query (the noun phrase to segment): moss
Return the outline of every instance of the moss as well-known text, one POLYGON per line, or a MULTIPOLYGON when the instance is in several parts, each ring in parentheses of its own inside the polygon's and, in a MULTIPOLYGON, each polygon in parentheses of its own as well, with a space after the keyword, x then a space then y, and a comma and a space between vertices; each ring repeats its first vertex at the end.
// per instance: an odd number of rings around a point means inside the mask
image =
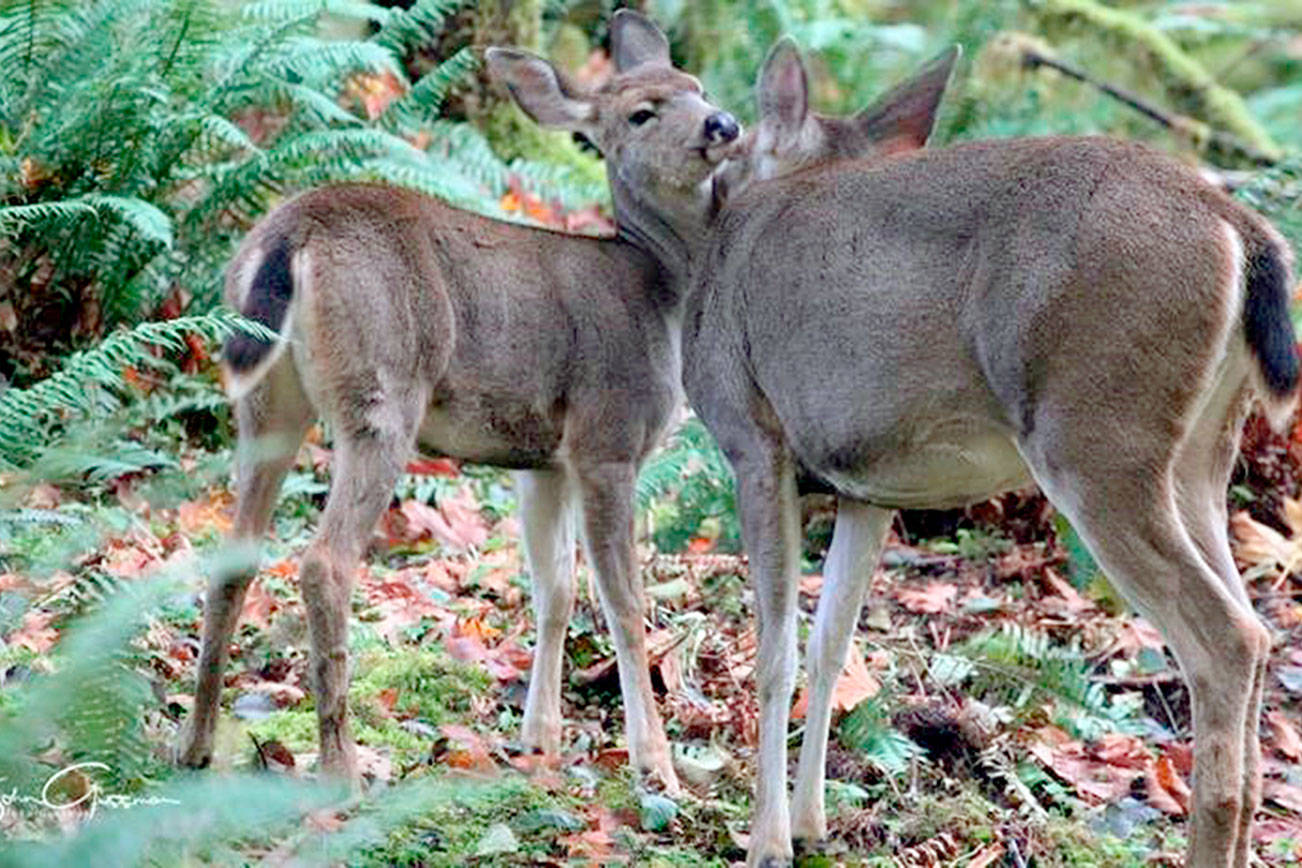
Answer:
MULTIPOLYGON (((358 743, 387 750, 397 766, 420 762, 430 751, 430 739, 402 727, 402 720, 414 718, 434 728, 470 714, 472 698, 493 688, 490 677, 479 667, 455 661, 440 649, 365 650, 355 658, 355 675, 349 689, 350 726, 358 743), (380 699, 381 691, 397 691, 392 713, 380 699)), ((248 728, 260 741, 275 739, 296 753, 317 751, 317 724, 315 710, 310 697, 293 709, 280 711, 248 728)))
MULTIPOLYGON (((1093 0, 1045 0, 1039 5, 1038 13, 1045 31, 1083 29, 1126 52, 1141 52, 1170 100, 1178 111, 1233 136, 1270 159, 1278 159, 1282 151, 1265 130, 1251 115, 1238 94, 1222 86, 1198 63, 1185 52, 1168 36, 1131 13, 1106 7, 1093 0)), ((1210 133, 1196 128, 1185 132, 1206 149, 1212 145, 1210 133)))
POLYGON ((577 805, 535 787, 523 778, 513 776, 486 784, 448 780, 448 798, 437 800, 422 817, 392 832, 383 844, 361 854, 349 863, 360 866, 432 865, 460 865, 468 858, 481 865, 516 864, 533 864, 546 857, 554 857, 555 838, 569 832, 562 826, 528 822, 545 812, 572 814, 577 805), (519 843, 517 852, 488 858, 475 858, 477 848, 489 829, 496 824, 507 824, 519 843))
POLYGON ((480 120, 481 128, 498 155, 508 162, 518 159, 571 168, 578 176, 576 180, 584 184, 606 185, 605 165, 598 157, 581 149, 568 132, 543 129, 512 102, 499 102, 480 120))

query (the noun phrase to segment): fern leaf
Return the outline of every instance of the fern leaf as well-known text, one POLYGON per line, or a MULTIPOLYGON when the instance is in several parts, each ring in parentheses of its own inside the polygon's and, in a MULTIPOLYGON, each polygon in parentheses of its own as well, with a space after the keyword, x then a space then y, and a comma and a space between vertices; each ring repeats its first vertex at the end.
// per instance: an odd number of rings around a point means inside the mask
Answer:
POLYGON ((437 117, 448 92, 452 86, 468 78, 479 66, 478 60, 470 47, 465 47, 421 77, 406 95, 391 105, 385 115, 386 121, 403 125, 414 126, 437 117))
POLYGON ((397 56, 417 46, 434 42, 448 18, 469 4, 467 0, 418 0, 408 10, 394 12, 373 38, 376 43, 389 49, 397 56))

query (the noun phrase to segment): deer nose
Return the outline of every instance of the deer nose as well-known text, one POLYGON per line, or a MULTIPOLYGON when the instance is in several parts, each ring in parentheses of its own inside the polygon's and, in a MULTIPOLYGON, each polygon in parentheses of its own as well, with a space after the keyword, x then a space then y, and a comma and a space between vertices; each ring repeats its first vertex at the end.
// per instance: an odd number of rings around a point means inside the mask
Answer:
POLYGON ((709 142, 715 145, 730 142, 736 139, 740 132, 739 124, 729 112, 721 111, 707 117, 704 123, 704 135, 709 142))

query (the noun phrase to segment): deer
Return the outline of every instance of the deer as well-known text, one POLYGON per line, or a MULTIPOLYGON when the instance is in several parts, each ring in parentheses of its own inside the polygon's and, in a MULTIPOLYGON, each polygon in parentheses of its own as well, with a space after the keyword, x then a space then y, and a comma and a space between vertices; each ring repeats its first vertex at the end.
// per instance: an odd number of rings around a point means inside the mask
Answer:
POLYGON ((1248 866, 1253 814, 1260 801, 1258 718, 1271 635, 1255 613, 1229 549, 1225 495, 1245 415, 1256 404, 1278 425, 1297 403, 1299 360, 1287 309, 1294 256, 1275 228, 1174 159, 1138 144, 1101 137, 1018 138, 924 148, 954 56, 949 52, 874 107, 847 119, 810 112, 807 76, 797 48, 789 39, 772 49, 756 85, 760 119, 719 175, 730 187, 704 243, 694 251, 682 335, 684 385, 690 404, 719 442, 735 473, 744 545, 757 598, 760 731, 748 865, 778 866, 828 835, 823 795, 831 694, 896 509, 961 506, 1034 482, 1070 522, 1116 588, 1165 635, 1192 696, 1195 764, 1188 866, 1248 866), (839 506, 807 654, 810 699, 793 794, 787 794, 788 723, 797 664, 798 492, 811 486, 830 489, 839 506))
MULTIPOLYGON (((574 605, 575 513, 616 650, 631 764, 674 793, 679 787, 651 684, 644 626, 642 583, 633 547, 635 473, 682 405, 678 342, 686 264, 660 261, 679 235, 699 235, 714 201, 710 175, 741 131, 735 119, 706 100, 697 79, 672 67, 666 38, 647 17, 620 10, 610 26, 614 74, 601 88, 582 89, 541 57, 505 47, 486 51, 488 70, 526 109, 547 120, 563 119, 609 155, 621 155, 629 172, 613 178, 616 238, 573 236, 460 211, 419 193, 379 185, 349 184, 316 188, 278 206, 250 230, 226 270, 225 302, 278 335, 270 342, 244 332, 227 339, 222 364, 237 426, 235 541, 254 546, 267 534, 279 489, 312 422, 323 418, 333 433, 332 481, 323 513, 298 570, 310 637, 310 683, 318 710, 320 766, 325 774, 357 781, 357 762, 347 717, 349 596, 359 559, 413 449, 513 469, 538 633, 520 734, 523 745, 554 755, 562 744, 561 683, 564 638, 574 605)), ((229 642, 256 566, 216 572, 207 587, 195 703, 177 758, 192 768, 209 765, 229 642)))

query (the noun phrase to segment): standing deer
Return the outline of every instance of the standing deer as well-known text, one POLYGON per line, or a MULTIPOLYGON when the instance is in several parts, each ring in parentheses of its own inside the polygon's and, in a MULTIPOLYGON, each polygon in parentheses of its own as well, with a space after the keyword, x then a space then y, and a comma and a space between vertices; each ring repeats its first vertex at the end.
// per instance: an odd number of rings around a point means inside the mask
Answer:
POLYGON ((1103 569, 1130 602, 1161 629, 1185 675, 1192 695, 1196 770, 1188 864, 1200 868, 1248 865, 1251 821, 1260 797, 1258 715, 1270 635, 1255 614, 1228 548, 1225 493, 1243 418, 1255 399, 1281 420, 1297 400, 1298 358, 1287 310, 1292 252, 1269 224, 1166 156, 1137 145, 1101 138, 1013 139, 922 150, 951 57, 923 74, 921 90, 901 92, 856 119, 821 118, 809 113, 805 73, 794 46, 784 42, 769 56, 759 84, 760 117, 744 166, 723 170, 740 178, 694 267, 683 328, 686 393, 732 463, 759 612, 758 686, 761 708, 758 784, 748 863, 777 866, 792 859, 793 843, 826 837, 823 780, 831 692, 895 509, 964 505, 1034 480, 1075 527, 1103 569), (799 519, 796 485, 808 476, 838 493, 838 514, 808 656, 811 696, 791 813, 786 789, 788 716, 795 673, 799 519))
MULTIPOLYGON (((644 178, 636 196, 615 195, 618 239, 599 240, 504 223, 448 207, 424 195, 380 186, 342 185, 308 192, 278 207, 251 231, 227 271, 228 304, 280 333, 274 344, 239 335, 227 344, 223 363, 235 405, 239 442, 236 539, 257 542, 266 533, 280 485, 311 422, 323 417, 334 431, 333 481, 318 531, 302 559, 300 574, 310 635, 311 683, 317 704, 322 769, 349 778, 357 772, 346 712, 348 614, 352 574, 413 447, 517 470, 525 550, 532 579, 538 636, 522 728, 525 743, 554 753, 561 742, 560 690, 563 640, 574 602, 574 505, 617 652, 631 763, 677 788, 668 743, 654 704, 644 637, 642 585, 633 549, 633 488, 636 472, 681 402, 678 342, 684 265, 656 263, 678 235, 699 235, 712 202, 709 175, 740 131, 733 117, 704 100, 697 80, 671 67, 666 40, 650 21, 632 12, 618 12, 610 25, 616 75, 595 92, 578 89, 541 58, 508 49, 489 49, 489 68, 540 121, 562 121, 638 171, 610 179, 617 192, 644 178)), ((214 576, 208 590, 195 707, 180 759, 191 767, 209 764, 228 645, 252 572, 214 576)))

